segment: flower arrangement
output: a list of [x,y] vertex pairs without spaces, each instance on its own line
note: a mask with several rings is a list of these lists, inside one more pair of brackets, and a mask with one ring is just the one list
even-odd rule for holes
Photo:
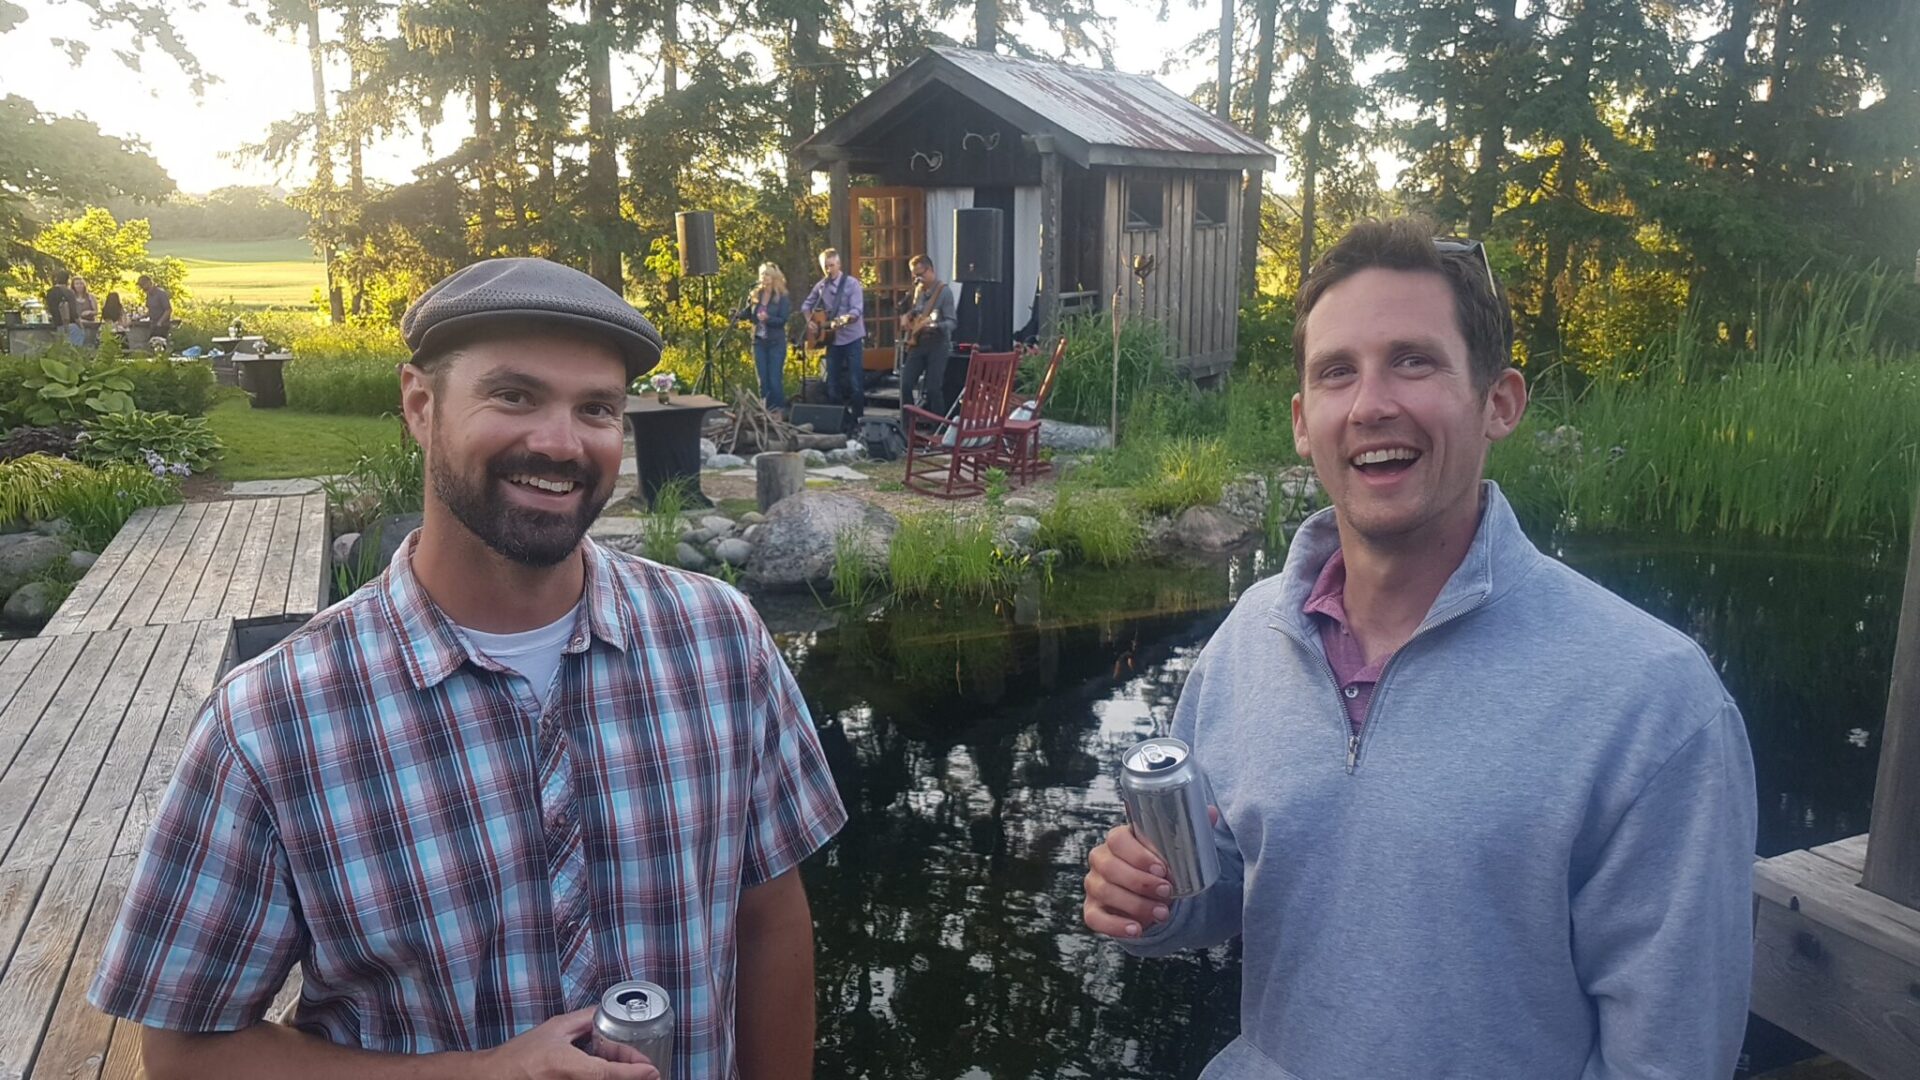
[[677,377],[671,372],[661,372],[653,375],[648,380],[658,395],[658,401],[662,404],[668,403],[670,393],[675,387],[677,383]]

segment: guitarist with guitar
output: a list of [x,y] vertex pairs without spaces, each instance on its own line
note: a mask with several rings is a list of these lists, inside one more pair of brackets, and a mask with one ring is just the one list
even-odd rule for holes
[[801,310],[807,321],[806,345],[811,348],[824,344],[826,349],[825,366],[830,403],[847,405],[856,423],[864,412],[863,342],[865,335],[863,315],[864,297],[860,282],[842,271],[840,256],[835,248],[827,248],[820,253],[819,260],[823,275],[802,304]]
[[909,303],[900,321],[901,336],[908,346],[899,379],[902,403],[914,403],[914,387],[925,377],[917,404],[936,415],[944,415],[950,403],[945,400],[945,374],[956,318],[956,303],[950,290],[938,279],[930,257],[918,253],[909,262],[916,281]]

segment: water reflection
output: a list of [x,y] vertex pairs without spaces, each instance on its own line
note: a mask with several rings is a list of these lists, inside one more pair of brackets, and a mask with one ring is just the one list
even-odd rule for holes
[[[820,1076],[889,1078],[1190,1078],[1237,1030],[1238,956],[1232,947],[1170,961],[1137,962],[1084,931],[1078,915],[1085,854],[1121,813],[1109,766],[1118,750],[1167,720],[1189,666],[1240,590],[1273,567],[1257,554],[1222,565],[1116,573],[1075,572],[994,605],[880,610],[826,626],[816,605],[768,614],[817,720],[850,820],[843,834],[805,870],[819,928]],[[1761,851],[1766,854],[1847,836],[1866,828],[1903,560],[1880,553],[1662,545],[1566,541],[1556,552],[1586,573],[1690,633],[1708,650],[1743,707],[1753,737],[1761,794]],[[1864,749],[1848,741],[1853,728],[1866,731]]]

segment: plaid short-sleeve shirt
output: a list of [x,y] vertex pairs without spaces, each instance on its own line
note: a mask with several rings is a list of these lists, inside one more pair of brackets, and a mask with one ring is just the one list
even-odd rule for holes
[[221,682],[196,725],[149,835],[89,998],[106,1013],[185,1032],[233,1030],[259,1020],[295,960],[305,981],[295,1025],[341,1044],[401,1054],[490,1048],[560,1013],[591,1004],[614,981],[644,977],[668,989],[676,1012],[675,1079],[731,1076],[737,908],[741,891],[786,872],[835,834],[846,818],[799,690],[750,604],[726,585],[585,544],[587,589],[550,698],[474,649],[412,576],[410,539],[383,577]]

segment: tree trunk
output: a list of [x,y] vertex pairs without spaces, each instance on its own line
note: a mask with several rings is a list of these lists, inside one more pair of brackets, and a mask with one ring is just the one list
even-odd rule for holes
[[[663,6],[663,21],[661,31],[663,51],[663,91],[662,106],[671,110],[679,109],[678,99],[680,66],[677,0],[666,0]],[[664,195],[667,220],[681,208],[680,179],[680,163],[684,156],[676,151],[668,154]],[[681,296],[680,279],[677,274],[666,281],[666,297],[669,303],[678,302]]]
[[474,126],[477,190],[477,253],[484,258],[493,255],[496,189],[493,174],[493,137],[494,127],[493,74],[491,64],[483,59],[476,58],[479,63],[471,81],[475,114]]
[[322,230],[325,238],[324,250],[330,322],[337,324],[345,322],[344,298],[337,276],[338,262],[333,225],[336,211],[333,202],[334,179],[332,169],[331,141],[324,73],[324,44],[321,25],[319,0],[310,0],[307,12],[307,24],[314,110],[314,132],[315,185],[321,193]]
[[[1271,136],[1271,100],[1275,65],[1278,0],[1258,0],[1255,54],[1255,68],[1250,121],[1250,133],[1264,144]],[[1244,297],[1252,297],[1258,290],[1257,274],[1264,195],[1263,174],[1258,171],[1249,171],[1243,191],[1242,217],[1241,292]]]
[[1325,165],[1321,138],[1326,82],[1326,51],[1330,46],[1330,16],[1331,0],[1320,0],[1311,29],[1312,35],[1306,73],[1309,89],[1307,101],[1307,126],[1302,143],[1302,231],[1300,247],[1300,280],[1304,282],[1314,260],[1317,237],[1317,195],[1318,177]]
[[790,195],[794,202],[793,211],[788,218],[784,240],[785,268],[791,283],[798,285],[809,263],[813,236],[806,220],[805,205],[810,186],[810,174],[794,153],[794,147],[814,133],[819,107],[818,79],[823,50],[820,40],[822,21],[818,11],[797,15],[793,25],[788,106],[786,178]]
[[[354,223],[349,235],[349,241],[355,253],[352,265],[352,297],[348,310],[357,317],[367,315],[366,282],[367,245],[365,227],[361,215],[366,205],[366,194],[363,156],[366,134],[364,124],[358,120],[364,105],[358,105],[350,114],[354,119],[343,132],[349,158],[349,187]],[[358,9],[351,9],[344,24],[350,55],[349,85],[356,101],[362,89],[362,72],[359,59],[359,48],[363,43],[362,17]]]
[[997,52],[997,28],[1000,14],[998,0],[975,0],[975,50],[991,53]]
[[1217,68],[1217,92],[1216,115],[1224,122],[1231,123],[1233,41],[1234,19],[1236,0],[1221,0],[1221,12],[1218,32],[1219,40]]
[[1798,103],[1792,100],[1797,88],[1791,76],[1799,31],[1796,21],[1796,0],[1777,0],[1772,43],[1771,68],[1768,83],[1768,112],[1773,118],[1772,129],[1774,148],[1772,167],[1788,177],[1797,171],[1795,159],[1798,155]]
[[1748,97],[1748,45],[1752,32],[1755,0],[1730,0],[1728,8],[1729,25],[1720,35],[1715,51],[1722,78],[1719,97],[1715,107],[1717,116],[1716,125],[1723,150],[1732,158],[1737,136],[1738,122]]
[[587,217],[590,227],[589,274],[616,292],[624,295],[623,254],[619,248],[620,203],[615,143],[611,128],[613,119],[610,34],[614,17],[614,0],[590,0],[590,36],[587,55],[588,93],[588,164],[586,182]]
[[1468,235],[1484,239],[1490,232],[1501,193],[1503,172],[1507,155],[1507,121],[1521,88],[1511,85],[1518,57],[1524,50],[1520,5],[1524,0],[1515,0],[1512,4],[1500,7],[1496,12],[1494,58],[1491,66],[1495,76],[1487,80],[1477,147],[1475,168],[1471,181],[1468,209]]

